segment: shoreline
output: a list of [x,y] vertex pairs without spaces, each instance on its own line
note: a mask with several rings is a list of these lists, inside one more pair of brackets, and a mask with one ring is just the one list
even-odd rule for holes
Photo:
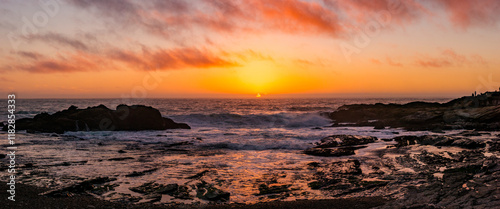
[[[175,208],[196,209],[200,208],[209,209],[251,209],[264,208],[301,209],[305,208],[340,209],[348,208],[359,209],[371,208],[381,206],[391,201],[380,197],[365,197],[357,198],[335,199],[313,200],[281,201],[276,201],[252,204],[245,205],[232,203],[230,204],[204,204],[200,205],[190,204],[182,205],[152,204],[148,203],[136,204],[113,202],[104,200],[85,194],[76,194],[72,196],[64,197],[50,197],[38,195],[49,190],[49,189],[18,183],[16,185],[16,202],[7,201],[8,192],[2,192],[0,196],[5,202],[0,205],[0,208],[35,208],[39,209],[44,208],[116,208],[139,209],[147,208],[158,209],[171,209]],[[5,181],[0,181],[0,190],[5,191],[8,189]]]

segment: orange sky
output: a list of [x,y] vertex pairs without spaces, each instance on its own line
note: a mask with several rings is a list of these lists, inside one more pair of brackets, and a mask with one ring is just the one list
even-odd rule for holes
[[145,97],[163,98],[174,97],[254,97],[258,92],[264,97],[432,97],[450,97],[468,95],[474,91],[496,90],[500,85],[499,35],[500,1],[484,0],[479,2],[460,0],[438,0],[434,1],[408,0],[401,1],[383,0],[287,0],[265,1],[195,0],[191,1],[171,0],[166,1],[154,0],[145,2],[132,0],[77,0],[13,1],[1,1],[0,32],[5,35],[0,41],[0,94],[15,92],[22,98],[100,98]]

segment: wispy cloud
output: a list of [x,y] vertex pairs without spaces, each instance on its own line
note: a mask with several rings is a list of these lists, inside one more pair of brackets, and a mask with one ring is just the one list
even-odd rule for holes
[[434,57],[427,55],[421,56],[415,60],[415,65],[426,68],[436,68],[457,67],[461,67],[465,65],[481,65],[483,66],[488,65],[480,55],[472,55],[468,56],[460,54],[451,49],[444,49],[439,56],[434,56]]
[[37,73],[74,72],[108,70],[112,69],[119,70],[125,66],[129,69],[142,70],[170,70],[192,68],[234,67],[239,65],[238,63],[230,60],[225,56],[217,54],[207,50],[194,48],[161,49],[155,50],[144,48],[138,52],[116,49],[107,52],[103,54],[97,54],[81,51],[63,56],[63,55],[53,58],[45,58],[41,59],[35,53],[23,52],[21,56],[34,56],[38,60],[22,64],[8,65],[1,66],[2,70],[22,70]]
[[87,44],[81,41],[74,38],[57,33],[54,33],[50,32],[52,33],[38,34],[34,34],[27,37],[26,39],[30,41],[40,41],[51,44],[57,44],[66,47],[70,47],[77,50],[89,50],[89,48]]

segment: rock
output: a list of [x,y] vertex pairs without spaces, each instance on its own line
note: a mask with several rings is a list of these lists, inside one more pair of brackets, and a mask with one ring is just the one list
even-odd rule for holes
[[325,148],[336,147],[345,146],[362,145],[375,142],[377,139],[376,137],[368,136],[346,135],[334,135],[324,138],[318,143],[317,144],[315,148]]
[[126,160],[135,159],[131,157],[120,157],[118,158],[111,158],[107,160],[110,161],[122,161]]
[[331,157],[335,157],[353,155],[355,154],[355,150],[362,148],[364,148],[367,146],[359,146],[357,147],[348,147],[328,148],[311,148],[304,151],[304,154],[316,156]]
[[8,155],[4,154],[0,154],[0,159],[2,159],[6,157]]
[[174,197],[181,199],[190,199],[194,198],[190,195],[190,189],[186,186],[179,186],[176,192],[175,190],[171,195]]
[[141,176],[152,173],[157,170],[158,170],[158,168],[154,168],[152,169],[146,170],[139,172],[137,172],[135,171],[129,174],[125,175],[127,177],[136,177]]
[[139,193],[144,194],[151,194],[155,193],[160,194],[167,194],[175,192],[178,188],[178,185],[176,184],[170,184],[166,186],[164,185],[153,182],[149,182],[137,187],[130,187],[129,190]]
[[143,194],[147,194],[155,192],[160,189],[161,185],[154,182],[149,182],[137,187],[130,187],[129,190],[131,190],[131,191]]
[[165,186],[164,187],[157,190],[156,192],[160,193],[161,194],[172,194],[178,190],[179,186],[178,184],[169,184]]
[[192,176],[188,177],[185,178],[187,179],[195,179],[200,178],[211,171],[207,170],[204,170],[204,171],[198,173]]
[[355,182],[359,181],[358,176],[362,175],[361,164],[358,160],[348,160],[344,161],[340,161],[331,163],[324,163],[312,168],[316,170],[315,178],[317,179],[308,183],[308,186],[312,189],[343,190],[347,191],[356,187]]
[[121,154],[126,153],[127,153],[127,152],[123,150],[119,150],[118,153],[123,153]]
[[201,199],[212,201],[216,201],[225,202],[229,201],[230,197],[230,193],[226,192],[223,191],[217,188],[210,184],[210,185],[205,182],[201,182],[201,183],[196,184],[197,190],[196,188],[197,197]]
[[463,131],[459,133],[459,135],[466,136],[481,136],[482,134],[475,130],[465,130],[467,131]]
[[33,119],[25,118],[16,120],[16,128],[19,130],[26,130],[29,132],[63,133],[66,131],[132,131],[147,130],[184,129],[190,128],[187,124],[177,123],[168,118],[163,118],[158,110],[148,106],[140,105],[126,106],[128,105],[118,105],[116,110],[112,110],[103,105],[82,109],[72,106],[66,110],[60,111],[50,115],[46,113],[37,114]]
[[[350,124],[346,126],[375,126],[376,129],[382,129],[382,126],[401,127],[407,130],[428,130],[441,133],[445,130],[454,129],[467,129],[484,130],[488,131],[493,130],[498,130],[500,127],[500,105],[492,105],[496,102],[491,102],[486,105],[482,100],[475,106],[469,104],[474,104],[474,102],[462,103],[471,99],[478,99],[476,98],[461,98],[444,104],[437,103],[417,102],[413,102],[406,104],[359,104],[345,105],[340,107],[335,111],[328,114],[328,117],[334,121],[335,126],[342,126],[338,124]],[[499,92],[488,92],[491,94],[499,94]],[[472,132],[471,134],[478,134]]]
[[487,145],[483,142],[476,141],[466,138],[448,136],[430,135],[423,136],[400,136],[393,138],[397,143],[396,147],[401,147],[418,144],[421,145],[446,146],[452,146],[470,149],[484,148]]
[[[87,191],[94,190],[101,188],[105,183],[116,180],[116,178],[102,177],[98,177],[93,179],[88,180],[66,187],[60,189],[52,190],[43,193],[40,195],[55,197],[64,197],[71,196],[74,194],[78,194],[83,193]],[[106,187],[109,188],[109,186]]]
[[157,196],[163,194],[167,194],[180,199],[192,199],[192,197],[189,193],[191,192],[187,186],[180,186],[177,184],[170,184],[166,185],[160,184],[153,182],[149,182],[137,187],[133,187],[129,188],[129,190],[142,194],[148,195],[151,196]]
[[317,143],[315,147],[305,150],[304,153],[309,155],[331,157],[346,156],[355,154],[355,150],[367,147],[365,146],[355,146],[358,145],[362,145],[375,142],[377,139],[376,137],[368,136],[346,135],[334,135],[327,137],[323,138],[319,143]]
[[345,161],[341,161],[332,163],[327,166],[328,170],[328,172],[342,174],[362,174],[362,171],[360,167],[361,164],[359,160],[349,160]]
[[260,184],[258,188],[259,190],[259,194],[257,195],[263,195],[272,194],[281,193],[289,191],[289,187],[292,185],[280,184],[273,184],[269,185],[265,184]]
[[488,142],[489,146],[489,149],[487,149],[491,152],[499,152],[500,150],[500,141],[495,141],[497,142]]

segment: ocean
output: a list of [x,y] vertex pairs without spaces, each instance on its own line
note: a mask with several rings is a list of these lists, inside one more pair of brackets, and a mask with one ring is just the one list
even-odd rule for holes
[[[293,193],[282,200],[331,198],[331,194],[316,190],[311,190],[307,185],[314,173],[304,168],[311,162],[357,158],[367,160],[378,160],[374,152],[393,143],[380,140],[363,149],[357,150],[355,156],[331,158],[304,155],[302,151],[311,147],[322,138],[335,134],[347,134],[373,136],[380,138],[391,138],[401,135],[423,135],[429,132],[408,132],[398,129],[375,130],[371,127],[330,127],[332,121],[321,114],[333,111],[341,105],[357,103],[373,104],[378,103],[405,103],[415,101],[445,102],[449,99],[289,99],[153,99],[133,100],[109,99],[16,99],[16,118],[32,117],[43,112],[54,113],[74,105],[81,109],[102,104],[113,110],[120,104],[143,104],[158,109],[164,117],[169,117],[175,121],[189,124],[192,129],[188,130],[143,131],[133,132],[126,131],[68,132],[60,135],[54,134],[30,134],[21,132],[16,140],[19,145],[19,164],[31,163],[37,168],[23,173],[18,177],[20,182],[50,188],[60,187],[86,179],[104,176],[118,178],[113,183],[113,190],[100,195],[105,199],[117,201],[121,198],[140,197],[144,202],[147,198],[129,189],[150,182],[166,184],[190,185],[194,183],[188,177],[204,171],[208,171],[203,180],[231,193],[231,202],[242,203],[251,203],[274,200],[272,196],[259,196],[259,184],[274,176],[278,179],[276,183],[293,185],[291,189],[301,192]],[[165,196],[160,202],[192,203],[205,200],[174,198]],[[154,170],[138,177],[130,177],[128,173]],[[6,102],[2,101],[2,108],[6,110]],[[2,113],[2,120],[6,121],[6,114]],[[8,140],[2,140],[1,144],[5,145]],[[4,139],[5,133],[0,133]]]

